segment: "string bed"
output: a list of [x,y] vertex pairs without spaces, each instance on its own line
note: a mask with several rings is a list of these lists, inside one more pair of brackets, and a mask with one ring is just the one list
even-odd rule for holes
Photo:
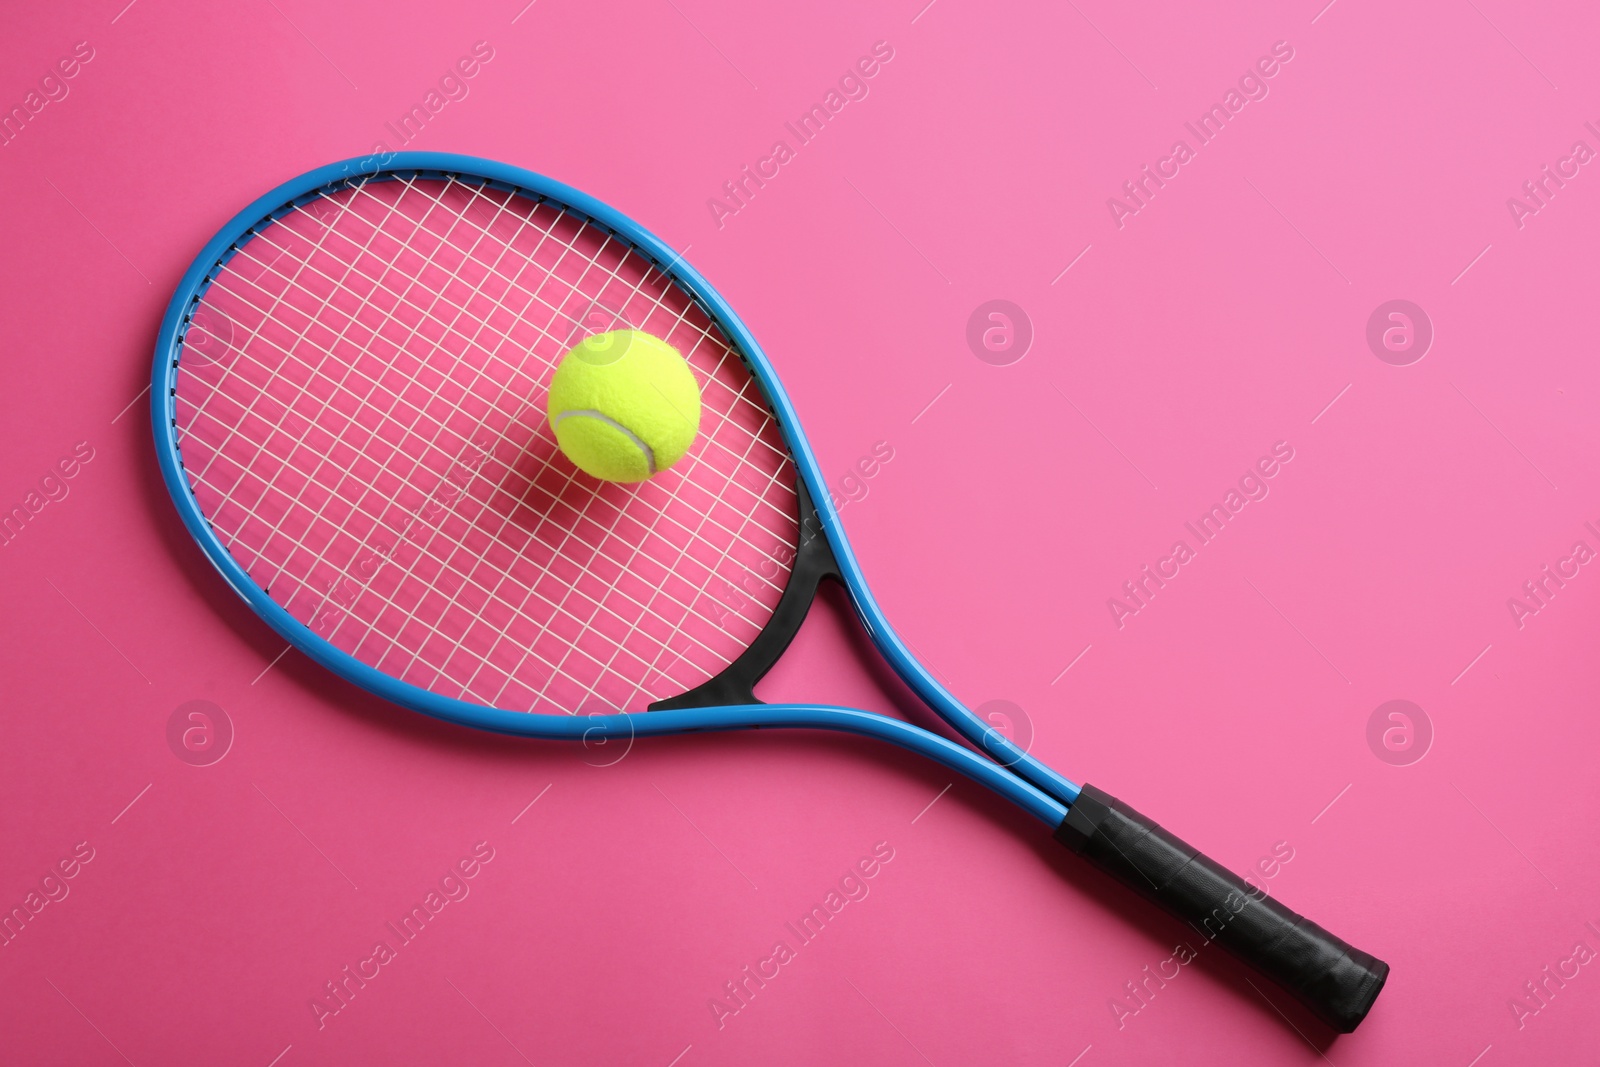
[[[293,206],[253,229],[195,301],[182,339],[175,395],[178,442],[192,493],[220,541],[259,586],[311,631],[377,670],[437,693],[505,709],[541,712],[633,711],[699,684],[736,658],[767,623],[786,583],[798,532],[794,467],[766,402],[737,353],[699,304],[631,244],[555,204],[455,178],[402,177],[353,185]],[[623,327],[642,329],[671,342],[690,363],[704,395],[700,434],[690,454],[672,469],[636,486],[599,482],[579,472],[557,449],[545,415],[547,383],[562,355],[587,334]]]

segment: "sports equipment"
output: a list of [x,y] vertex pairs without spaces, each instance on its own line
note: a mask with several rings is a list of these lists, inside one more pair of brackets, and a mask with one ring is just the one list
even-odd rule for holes
[[[909,652],[867,587],[790,401],[754,338],[712,287],[665,244],[618,212],[562,184],[505,164],[437,153],[403,153],[335,164],[294,179],[248,206],[204,247],[179,284],[158,335],[153,374],[153,426],[163,478],[186,526],[220,573],[267,623],[313,660],[394,703],[455,723],[511,734],[594,742],[696,730],[765,727],[841,730],[895,743],[962,773],[1042,820],[1063,844],[1259,969],[1341,1032],[1359,1024],[1383,986],[1389,967],[1287,909],[1103,791],[1062,778],[962,705]],[[636,485],[581,480],[556,453],[538,399],[555,361],[585,334],[639,328],[678,348],[704,384],[700,442],[676,468]],[[752,688],[791,642],[822,578],[842,581],[872,643],[907,685],[972,747],[880,714],[812,704],[759,704]]]
[[559,447],[579,468],[594,477],[620,482],[637,482],[673,467],[692,445],[700,421],[700,392],[687,362],[663,340],[637,330],[614,330],[584,338],[563,358],[549,385],[548,413]]

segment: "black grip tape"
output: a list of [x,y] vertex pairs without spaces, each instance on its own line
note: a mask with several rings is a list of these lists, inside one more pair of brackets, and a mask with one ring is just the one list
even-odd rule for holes
[[1369,1011],[1388,977],[1388,964],[1352,946],[1264,894],[1117,799],[1087,784],[1054,834],[1057,839],[1133,890],[1170,912],[1292,994],[1322,1020],[1341,1033],[1352,1032]]

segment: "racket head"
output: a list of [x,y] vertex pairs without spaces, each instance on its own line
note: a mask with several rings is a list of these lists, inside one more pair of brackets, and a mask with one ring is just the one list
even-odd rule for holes
[[[801,524],[817,501],[809,533],[839,556],[849,557],[813,456],[789,401],[759,345],[722,297],[670,247],[623,214],[558,181],[492,161],[438,153],[400,153],[332,164],[289,181],[246,207],[207,243],[181,280],[161,325],[152,377],[152,421],[163,478],[189,532],[235,591],[290,644],[341,676],[403,706],[465,725],[533,736],[578,737],[706,682],[777,625],[796,629],[805,610],[784,610]],[[708,420],[683,466],[633,488],[586,480],[557,455],[542,412],[548,370],[582,332],[621,325],[643,328],[679,345],[700,379]],[[742,579],[742,617],[722,613],[711,629],[686,591],[622,586],[605,551],[621,542],[659,565],[661,553],[637,547],[652,522],[676,534],[663,540],[712,581]],[[405,618],[360,611],[390,571],[412,580],[419,565],[456,573],[446,610],[471,615],[452,647],[424,656],[424,641],[403,647]],[[606,669],[632,652],[620,639],[589,660],[590,676],[573,677],[528,628],[597,620],[637,641],[651,623],[658,632],[629,669],[637,676],[674,654],[689,656],[627,693],[605,689]],[[550,615],[511,612],[535,670],[520,679],[497,658],[506,617],[483,609],[514,576],[518,601],[529,597]],[[396,480],[363,450],[394,422],[349,399],[349,381],[427,429],[389,442],[408,469]],[[402,313],[399,343],[389,330],[406,299],[363,318],[394,271],[423,313]],[[452,567],[449,559],[486,531],[499,567],[485,572],[482,543],[470,563]],[[683,730],[734,723],[725,716],[672,714]],[[470,368],[490,389],[451,386],[451,362]],[[539,320],[519,338],[515,293]],[[417,671],[385,660],[384,646],[425,662]],[[775,566],[757,534],[790,541]],[[701,514],[711,536],[685,535],[686,511]],[[413,606],[391,582],[377,607]],[[437,528],[470,506],[476,514],[450,534]],[[432,392],[407,403],[407,387],[426,377]],[[353,478],[363,500],[342,500],[338,485]],[[678,616],[663,621],[650,609],[664,596]],[[568,612],[555,582],[590,611]],[[458,336],[491,328],[493,345]],[[763,516],[755,527],[738,525],[741,510]],[[540,573],[511,573],[531,554]],[[384,378],[404,363],[399,383]]]

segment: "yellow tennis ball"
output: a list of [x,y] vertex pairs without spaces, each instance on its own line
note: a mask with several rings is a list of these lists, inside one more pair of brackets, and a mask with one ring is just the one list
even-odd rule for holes
[[553,377],[548,396],[548,414],[559,448],[577,467],[595,478],[618,482],[639,482],[671,467],[681,459],[693,444],[699,425],[701,401],[698,385],[686,361],[669,343],[642,331],[623,329],[587,337],[564,356]]

